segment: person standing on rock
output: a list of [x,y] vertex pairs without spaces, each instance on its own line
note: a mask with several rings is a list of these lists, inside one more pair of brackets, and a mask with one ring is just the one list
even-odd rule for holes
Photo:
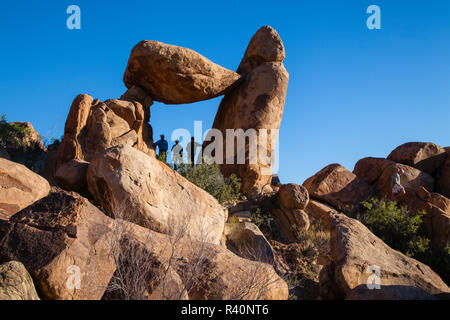
[[392,180],[392,186],[393,184],[392,191],[392,196],[393,200],[395,200],[399,194],[404,195],[406,194],[405,188],[401,185],[401,174],[405,173],[404,172],[401,168],[397,167],[393,175]]
[[162,161],[166,162],[167,161],[167,157],[168,143],[165,139],[164,133],[160,135],[160,140],[158,140],[155,144],[154,142],[155,149],[157,146],[159,151],[158,155],[158,158]]
[[189,162],[192,167],[194,166],[195,160],[195,156],[197,148],[198,147],[202,147],[202,145],[196,142],[195,141],[194,137],[191,137],[191,142],[187,144],[187,149]]
[[175,140],[175,144],[173,145],[171,149],[172,153],[172,158],[174,166],[174,170],[177,170],[178,166],[182,163],[183,153],[183,149],[181,145],[179,144],[179,140]]

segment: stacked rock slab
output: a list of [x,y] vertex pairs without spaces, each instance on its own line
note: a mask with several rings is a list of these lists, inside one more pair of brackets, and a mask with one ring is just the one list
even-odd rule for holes
[[[242,192],[252,197],[263,192],[264,187],[270,187],[274,162],[274,152],[276,140],[280,126],[283,112],[289,77],[283,63],[285,56],[284,46],[277,32],[269,26],[261,27],[250,41],[248,47],[237,71],[245,78],[237,87],[225,95],[220,105],[212,127],[221,131],[223,138],[223,162],[220,166],[222,173],[228,176],[234,173],[242,179]],[[245,147],[227,146],[235,150],[234,157],[227,156],[226,129],[236,130],[241,129],[246,133],[248,129],[254,129],[258,138],[257,145],[265,147],[266,159],[259,150],[257,159],[253,159],[250,154],[249,149],[251,142],[245,141]],[[245,152],[245,163],[238,164],[237,152]],[[266,129],[267,134],[266,141],[262,140],[260,129]],[[206,142],[204,150],[206,150],[208,142]],[[273,139],[269,138],[273,135]]]
[[58,150],[57,163],[55,178],[60,185],[69,190],[81,190],[86,184],[86,172],[88,162],[98,154],[111,147],[122,144],[128,145],[138,149],[154,157],[152,130],[148,122],[150,118],[149,105],[143,106],[140,101],[150,104],[152,100],[140,90],[135,87],[124,95],[124,99],[128,99],[132,101],[112,99],[102,102],[98,100],[94,101],[92,97],[86,94],[82,94],[76,97],[71,106],[66,122],[63,140]]
[[210,99],[222,95],[234,85],[240,78],[239,74],[215,64],[193,50],[156,41],[145,40],[138,43],[132,50],[123,79],[126,87],[130,89],[134,86],[139,86],[145,89],[154,100],[169,104],[183,104]]

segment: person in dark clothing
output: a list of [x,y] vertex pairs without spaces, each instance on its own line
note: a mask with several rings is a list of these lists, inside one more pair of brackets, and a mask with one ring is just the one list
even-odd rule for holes
[[175,140],[175,144],[173,145],[171,149],[172,153],[172,159],[174,167],[174,170],[177,170],[178,166],[182,163],[183,157],[183,149],[181,145],[179,144],[179,140]]
[[195,156],[197,148],[198,147],[202,147],[202,145],[196,142],[195,141],[194,137],[191,137],[191,142],[187,144],[187,149],[189,162],[192,167],[194,166],[195,160]]
[[155,144],[154,142],[155,149],[157,146],[159,151],[158,155],[159,159],[165,162],[167,161],[167,157],[168,143],[165,139],[164,133],[160,135],[160,140],[158,140]]

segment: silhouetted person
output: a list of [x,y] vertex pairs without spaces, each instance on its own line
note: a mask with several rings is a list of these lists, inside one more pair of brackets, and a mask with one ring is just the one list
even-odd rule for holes
[[195,156],[197,148],[198,147],[202,147],[202,145],[196,142],[195,143],[194,137],[191,137],[191,142],[187,144],[187,149],[189,162],[192,167],[194,166],[195,160]]
[[183,149],[181,145],[179,144],[179,140],[175,140],[175,144],[173,145],[171,149],[172,153],[172,158],[174,166],[174,170],[177,170],[178,166],[182,163],[183,157]]
[[155,147],[158,147],[158,151],[159,151],[158,155],[159,159],[165,162],[167,161],[167,157],[168,143],[165,139],[165,137],[162,133],[162,135],[160,135],[160,140],[159,140],[155,143],[154,144]]

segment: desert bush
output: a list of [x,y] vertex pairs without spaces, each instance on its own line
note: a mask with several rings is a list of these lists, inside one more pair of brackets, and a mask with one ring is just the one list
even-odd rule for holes
[[375,234],[391,247],[402,252],[411,257],[416,257],[430,249],[430,240],[419,236],[418,231],[422,223],[422,218],[425,212],[410,213],[406,207],[399,207],[396,202],[373,198],[362,203],[363,208],[360,214],[356,217]]
[[241,196],[240,191],[241,185],[240,180],[237,176],[233,174],[228,178],[224,177],[220,171],[219,167],[215,164],[202,163],[193,167],[186,164],[182,164],[177,168],[177,172],[183,176],[188,180],[202,189],[209,193],[221,203],[234,202],[238,200]]
[[447,284],[450,280],[450,245],[440,250],[432,250],[430,243],[430,239],[420,236],[419,229],[422,224],[422,218],[425,212],[410,213],[406,207],[399,207],[396,202],[373,198],[368,201],[362,203],[363,209],[356,217],[372,231],[372,232],[383,240],[386,244],[395,249],[400,251],[408,256],[416,259],[431,267]]
[[261,208],[256,208],[256,212],[252,213],[251,218],[252,222],[267,236],[272,239],[272,225],[274,221],[274,219],[270,212],[265,210],[261,212]]

